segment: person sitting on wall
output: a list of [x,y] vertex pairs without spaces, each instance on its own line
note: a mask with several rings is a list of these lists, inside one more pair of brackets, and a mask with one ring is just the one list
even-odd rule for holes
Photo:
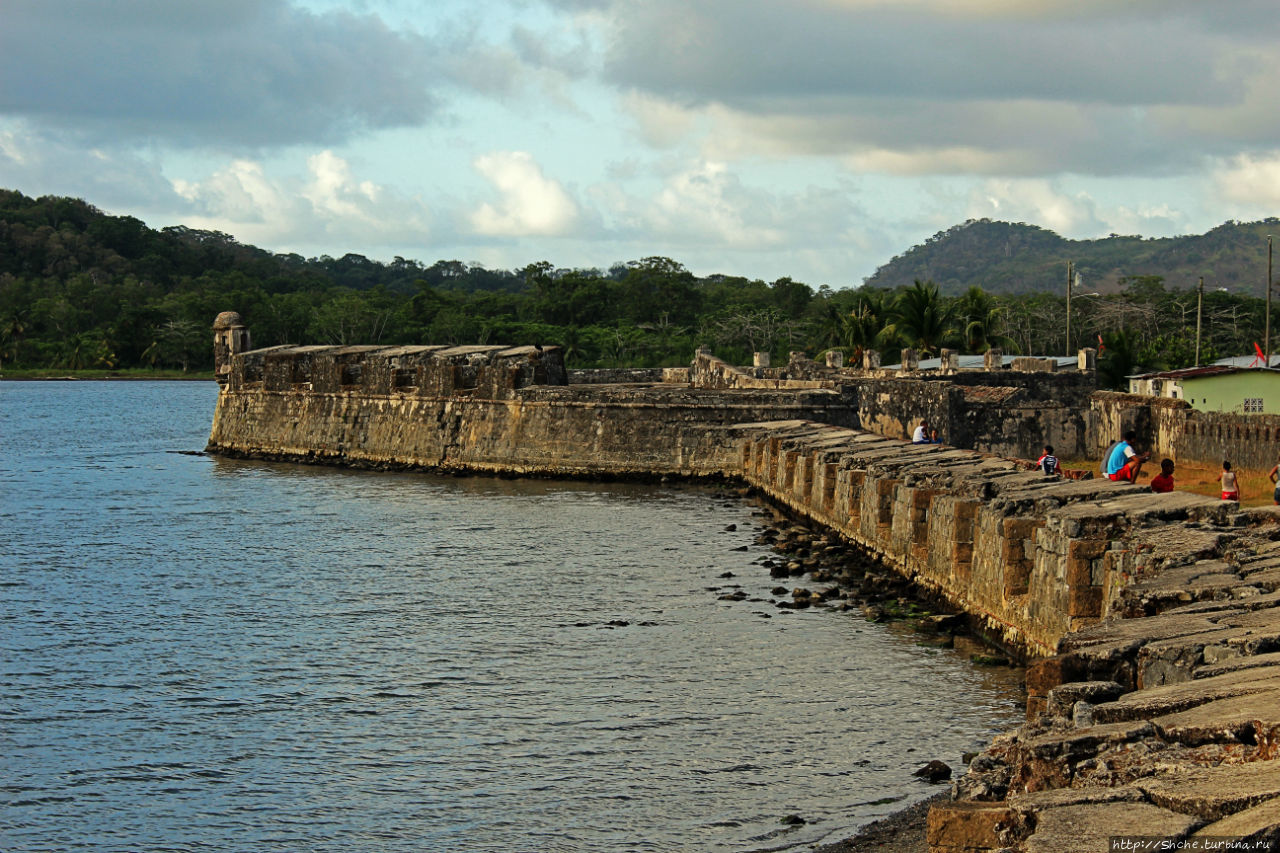
[[942,442],[939,432],[936,428],[931,428],[929,434],[929,443],[936,444],[941,444]]
[[1238,502],[1240,498],[1237,476],[1232,469],[1232,464],[1228,461],[1222,462],[1221,489],[1221,499],[1225,500]]
[[1273,497],[1275,505],[1280,506],[1280,463],[1279,463],[1271,469],[1268,475],[1275,486]]
[[1152,478],[1150,486],[1152,491],[1156,493],[1165,493],[1172,492],[1174,488],[1174,481],[1173,477],[1174,467],[1174,462],[1168,458],[1163,458],[1160,464],[1161,469],[1160,473]]
[[1136,437],[1134,431],[1129,431],[1124,434],[1123,439],[1113,450],[1108,461],[1106,473],[1109,479],[1113,481],[1135,483],[1140,472],[1143,463],[1149,458],[1147,454],[1138,454],[1132,445]]
[[922,444],[929,443],[929,425],[927,420],[922,420],[919,425],[914,431],[912,439],[912,444]]
[[1055,455],[1053,446],[1045,444],[1042,455],[1037,461],[1037,465],[1046,477],[1059,476],[1061,472],[1059,461]]

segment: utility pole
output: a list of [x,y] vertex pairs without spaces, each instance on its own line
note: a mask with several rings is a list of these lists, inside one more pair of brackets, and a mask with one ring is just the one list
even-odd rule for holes
[[1264,367],[1271,367],[1271,332],[1272,278],[1272,235],[1268,235],[1268,255],[1266,293],[1266,310],[1264,344]]
[[1203,277],[1200,277],[1197,292],[1197,319],[1196,332],[1195,355],[1195,367],[1200,366],[1202,308],[1204,288],[1204,284]]
[[1071,346],[1071,301],[1073,282],[1073,262],[1068,260],[1067,267],[1066,290],[1066,350],[1065,354],[1068,358],[1072,355]]

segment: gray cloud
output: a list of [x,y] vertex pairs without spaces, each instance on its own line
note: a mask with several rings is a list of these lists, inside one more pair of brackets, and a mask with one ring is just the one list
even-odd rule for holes
[[1115,4],[1117,12],[1076,3],[1080,13],[1033,16],[959,14],[943,3],[870,5],[780,2],[741,3],[736,0],[661,0],[645,4],[617,3],[612,8],[617,27],[607,68],[614,81],[673,96],[747,104],[759,97],[826,94],[866,97],[944,99],[1029,99],[1118,105],[1205,104],[1239,97],[1238,78],[1222,65],[1245,41],[1274,46],[1277,26],[1261,2],[1211,3]]
[[[727,106],[758,143],[779,153],[859,154],[873,148],[912,152],[970,147],[990,153],[989,166],[954,169],[939,159],[939,171],[996,171],[1002,155],[1013,175],[1071,170],[1095,174],[1196,169],[1204,157],[1273,146],[1280,133],[1280,110],[1267,110],[1260,89],[1280,72],[1280,24],[1270,2],[1205,3],[1200,0],[1139,0],[1120,4],[1079,0],[1028,4],[915,2],[877,3],[842,0],[761,0],[656,0],[642,4],[618,1],[607,4],[612,28],[604,73],[616,85],[691,108]],[[581,8],[583,0],[561,1],[566,8]]]
[[168,0],[119,0],[110,4],[83,0],[8,0],[0,33],[0,113],[104,138],[136,137],[187,145],[222,144],[261,146],[308,142],[332,143],[365,129],[416,125],[426,120],[437,106],[432,90],[442,82],[429,41],[417,34],[393,31],[375,17],[337,13],[313,14],[280,0],[221,0],[217,3],[175,3]]
[[159,163],[137,152],[114,149],[86,151],[77,139],[70,139],[56,132],[38,133],[19,121],[0,122],[0,186],[17,188],[32,196],[48,194],[78,196],[109,209],[170,208],[185,205],[175,194]]

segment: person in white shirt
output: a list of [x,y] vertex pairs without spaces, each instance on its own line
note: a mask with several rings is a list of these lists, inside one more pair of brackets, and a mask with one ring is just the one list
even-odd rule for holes
[[915,430],[911,441],[915,444],[922,444],[929,443],[929,428],[927,420],[922,420],[919,425]]

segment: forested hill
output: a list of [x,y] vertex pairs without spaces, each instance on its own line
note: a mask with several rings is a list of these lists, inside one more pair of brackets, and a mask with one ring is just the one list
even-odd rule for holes
[[1160,239],[1115,235],[1095,240],[1067,240],[1051,231],[1033,225],[975,219],[939,233],[880,267],[865,283],[878,288],[909,286],[916,280],[933,280],[944,294],[958,295],[974,284],[991,293],[1016,294],[1041,292],[1058,293],[1065,289],[1067,261],[1074,262],[1084,290],[1110,293],[1118,291],[1121,279],[1159,275],[1170,288],[1191,289],[1202,275],[1208,288],[1228,288],[1233,292],[1261,296],[1265,294],[1268,233],[1280,237],[1280,220],[1274,217],[1256,223],[1228,222],[1203,234]]
[[[455,261],[375,260],[356,254],[307,258],[243,245],[227,234],[178,226],[153,229],[134,217],[109,215],[79,199],[0,191],[0,372],[55,370],[208,370],[211,365],[210,322],[221,310],[242,314],[258,347],[289,343],[431,344],[540,343],[561,345],[572,368],[686,365],[702,344],[733,363],[749,363],[757,351],[784,362],[797,349],[813,354],[835,347],[855,362],[867,348],[891,355],[907,347],[933,354],[945,347],[978,354],[990,346],[1028,354],[1072,352],[1081,345],[1106,344],[1099,368],[1117,388],[1139,367],[1182,367],[1196,362],[1196,329],[1202,329],[1202,360],[1250,353],[1265,336],[1265,304],[1241,285],[1265,278],[1265,232],[1278,222],[1225,225],[1203,236],[1170,240],[1125,238],[1073,243],[1035,227],[978,221],[954,228],[892,262],[858,290],[831,290],[783,277],[771,282],[728,275],[696,276],[676,260],[655,256],[615,264],[607,270],[559,268],[541,259],[509,271]],[[1064,322],[1066,259],[1076,261],[1084,279],[1067,329]],[[1202,313],[1190,288],[1201,273],[1207,284]],[[1121,289],[1104,286],[1122,274],[1129,277]]]
[[32,199],[16,191],[0,189],[0,275],[63,279],[83,273],[96,281],[105,277],[130,276],[156,282],[167,290],[205,275],[238,274],[275,292],[321,289],[333,286],[362,290],[378,287],[412,294],[419,281],[469,290],[510,290],[524,287],[523,275],[507,271],[491,271],[453,261],[440,261],[430,267],[400,258],[385,264],[357,254],[306,259],[296,254],[277,254],[242,243],[226,233],[175,226],[154,230],[134,217],[108,215],[81,199],[50,196]]

